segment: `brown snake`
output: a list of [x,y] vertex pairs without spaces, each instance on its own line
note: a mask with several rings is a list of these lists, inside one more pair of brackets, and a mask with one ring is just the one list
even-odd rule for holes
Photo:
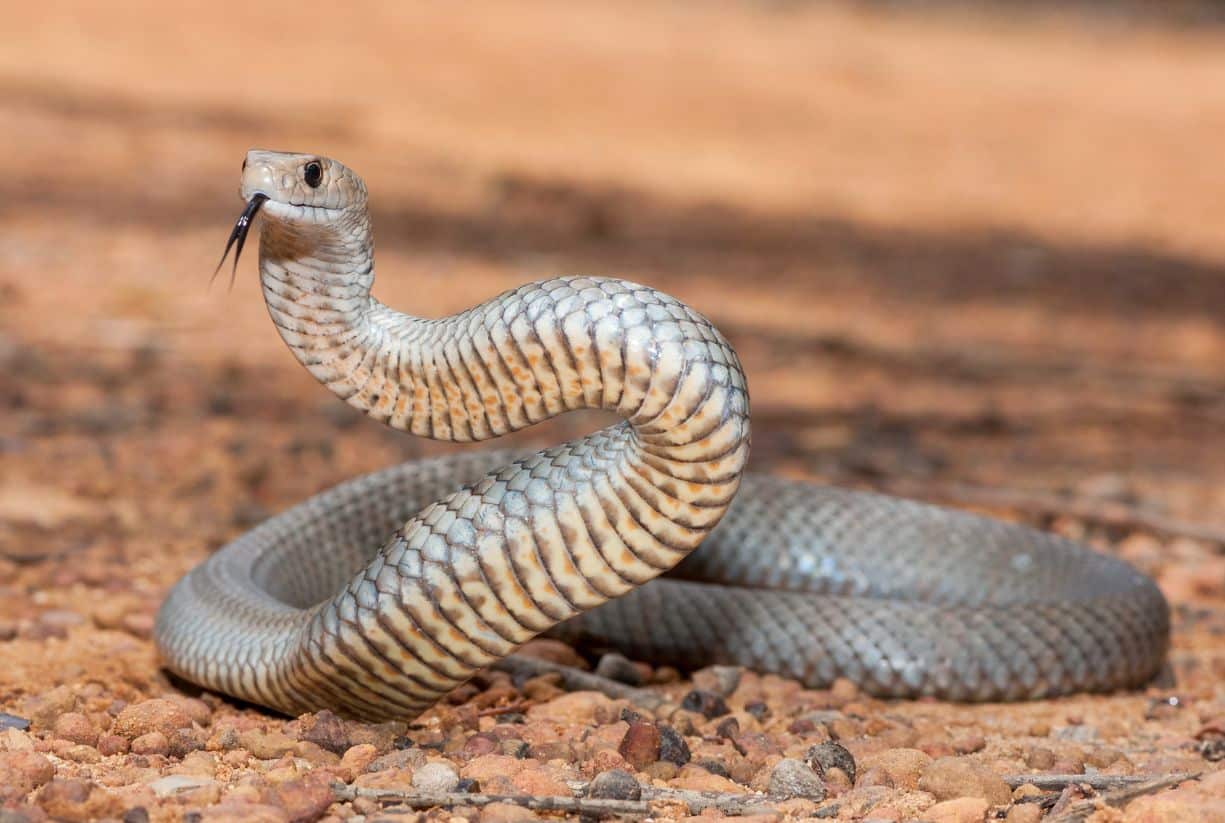
[[816,687],[846,675],[874,694],[974,700],[1014,699],[1137,686],[1159,670],[1168,641],[1168,606],[1154,584],[1127,564],[1052,535],[963,513],[876,495],[742,474],[750,442],[748,389],[735,353],[709,320],[652,288],[614,279],[564,278],[529,284],[452,317],[432,321],[399,313],[373,298],[373,250],[365,184],[341,163],[318,156],[251,151],[244,162],[241,193],[248,205],[229,240],[239,253],[255,213],[261,214],[260,277],[270,316],[292,352],[320,382],[351,405],[394,428],[442,441],[483,441],[580,407],[614,411],[624,422],[531,456],[486,452],[405,464],[348,482],[278,515],[217,552],[177,583],[155,625],[157,645],[169,669],[198,684],[289,713],[328,708],[362,718],[409,717],[541,631],[684,667],[724,661],[782,674]]

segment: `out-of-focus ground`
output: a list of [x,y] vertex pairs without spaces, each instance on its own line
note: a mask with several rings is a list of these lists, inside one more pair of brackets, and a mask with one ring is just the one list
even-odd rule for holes
[[[238,165],[251,146],[320,152],[346,161],[369,182],[378,242],[377,293],[388,304],[428,316],[455,311],[525,281],[569,272],[611,275],[652,283],[710,315],[736,345],[751,379],[755,468],[969,504],[995,500],[994,512],[1084,537],[1155,574],[1174,606],[1175,630],[1167,681],[1143,694],[1076,698],[1011,707],[877,702],[750,679],[729,700],[738,709],[762,695],[772,711],[750,745],[692,724],[689,745],[725,754],[738,789],[759,788],[779,754],[801,753],[822,734],[795,723],[815,709],[860,761],[896,749],[957,756],[996,775],[1075,768],[1145,776],[1218,769],[1225,741],[1225,542],[1225,415],[1225,29],[1066,16],[795,3],[649,3],[253,4],[245,9],[129,2],[76,8],[34,3],[6,9],[0,62],[0,711],[35,720],[29,732],[0,731],[0,757],[35,748],[55,769],[1,800],[30,817],[119,816],[138,807],[163,820],[213,806],[292,817],[276,788],[311,772],[356,779],[318,752],[283,749],[261,759],[224,730],[274,736],[282,724],[268,714],[207,698],[187,742],[135,746],[113,727],[126,705],[180,693],[157,667],[149,636],[152,613],[173,580],[229,538],[297,500],[362,471],[441,450],[355,416],[292,362],[265,316],[249,254],[231,291],[207,280],[238,209]],[[892,776],[893,789],[828,785],[840,817],[921,818],[940,797]],[[1134,801],[1125,812],[1132,819],[1221,819],[1225,781]],[[477,770],[464,737],[500,718],[456,729],[446,708],[397,740],[402,750],[444,752],[461,775]],[[558,780],[587,778],[612,762],[595,745],[523,759]],[[551,443],[588,425],[570,418],[527,432],[521,442]],[[671,786],[699,784],[692,765],[638,774]],[[529,733],[548,715],[549,691],[526,691]],[[611,740],[617,732],[588,719],[557,734]],[[361,803],[337,802],[309,814],[371,814]],[[199,785],[165,789],[173,774],[193,774]],[[518,791],[548,793],[524,770]]]

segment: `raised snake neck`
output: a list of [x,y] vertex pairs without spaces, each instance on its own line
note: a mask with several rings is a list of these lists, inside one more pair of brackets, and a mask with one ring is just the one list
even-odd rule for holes
[[[277,516],[222,549],[178,583],[159,613],[155,637],[168,668],[201,685],[289,713],[328,708],[365,719],[413,716],[477,671],[543,631],[686,667],[724,661],[783,674],[815,687],[846,675],[880,696],[930,695],[965,700],[1011,699],[1134,686],[1158,671],[1168,642],[1168,607],[1153,583],[1128,565],[1052,535],[921,504],[764,477],[743,477],[749,434],[748,390],[734,351],[706,318],[657,290],[615,279],[565,278],[526,285],[453,317],[427,321],[394,311],[372,298],[373,256],[364,185],[350,170],[326,158],[252,151],[244,164],[243,191],[256,211],[265,197],[259,272],[270,315],[289,348],[320,382],[355,407],[392,427],[441,440],[485,440],[579,407],[612,410],[625,422],[519,460],[491,451],[406,464],[349,482]],[[323,164],[318,187],[302,183],[310,163]]]

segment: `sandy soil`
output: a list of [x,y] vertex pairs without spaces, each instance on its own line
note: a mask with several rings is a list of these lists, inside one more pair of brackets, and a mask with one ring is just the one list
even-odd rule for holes
[[[8,10],[0,59],[0,529],[0,711],[33,722],[0,721],[0,784],[29,785],[0,796],[0,819],[109,817],[278,819],[382,814],[370,799],[304,801],[329,780],[410,787],[427,761],[506,792],[553,794],[616,765],[659,787],[766,789],[777,762],[834,737],[860,762],[859,783],[826,774],[825,799],[766,804],[776,814],[981,820],[979,807],[917,780],[924,758],[956,757],[988,777],[1071,770],[1145,776],[1219,771],[1225,744],[1225,235],[1222,231],[1225,29],[1182,30],[1081,18],[928,15],[819,4],[685,3],[356,4],[351,12],[286,2],[231,9],[130,2],[93,9],[30,5]],[[1144,693],[983,707],[870,701],[845,688],[813,693],[748,674],[728,696],[740,733],[691,712],[641,721],[679,729],[696,756],[679,770],[619,753],[631,723],[593,697],[575,710],[551,683],[488,678],[409,729],[345,728],[331,737],[210,696],[198,701],[160,672],[148,637],[153,611],[174,579],[233,535],[305,496],[362,471],[441,450],[357,418],[292,363],[267,320],[248,259],[232,289],[206,283],[235,214],[238,164],[249,146],[325,152],[359,169],[373,190],[382,300],[427,316],[456,310],[530,279],[577,271],[646,281],[681,297],[712,317],[740,349],[754,393],[754,468],[968,504],[1082,537],[1154,574],[1174,606],[1175,628],[1168,676]],[[1094,819],[1223,819],[1225,784],[1217,774]],[[1084,794],[1075,787],[1028,802],[991,795],[991,809],[1020,821]],[[564,419],[525,433],[520,441],[543,444],[584,431],[590,421]],[[693,764],[704,758],[731,765],[725,776]],[[693,684],[663,686],[679,700]],[[497,754],[471,739],[497,737]]]

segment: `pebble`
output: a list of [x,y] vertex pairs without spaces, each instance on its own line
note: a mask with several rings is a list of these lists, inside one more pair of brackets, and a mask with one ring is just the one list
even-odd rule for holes
[[770,775],[767,792],[772,796],[786,798],[798,797],[819,800],[825,799],[825,784],[814,770],[802,761],[790,758],[784,758],[775,765]]
[[30,727],[30,721],[26,718],[2,712],[0,712],[0,731],[11,728],[21,731],[27,731]]
[[53,730],[55,737],[76,743],[92,746],[96,744],[98,739],[98,732],[86,716],[78,712],[66,712],[58,717],[54,723]]
[[995,774],[977,765],[960,758],[948,757],[934,761],[924,769],[918,783],[918,788],[931,794],[941,801],[967,797],[981,798],[993,805],[1007,804],[1011,797],[1011,791],[1005,782]]
[[688,763],[691,758],[691,752],[683,736],[670,726],[661,724],[659,728],[660,736],[659,759],[674,764],[679,767]]
[[54,777],[54,767],[50,760],[42,754],[32,751],[0,752],[0,804],[7,802],[16,802],[35,789],[45,784]]
[[1024,756],[1026,765],[1032,769],[1040,771],[1050,771],[1057,759],[1055,752],[1045,747],[1039,746],[1031,746],[1025,752]]
[[180,728],[190,728],[192,724],[191,717],[173,702],[163,699],[151,699],[129,705],[119,712],[110,731],[131,740],[152,732],[158,732],[168,739],[171,733]]
[[612,769],[598,774],[587,787],[587,796],[598,799],[637,800],[641,798],[641,787],[635,778],[626,771],[619,769]]
[[98,740],[97,747],[100,753],[104,756],[110,756],[127,753],[131,747],[128,740],[121,736],[113,734],[106,734],[100,736]]
[[102,757],[98,750],[91,746],[83,744],[74,744],[60,753],[60,756],[65,759],[80,763],[97,763],[101,761]]
[[529,821],[535,821],[539,819],[532,810],[516,804],[501,802],[487,805],[481,810],[479,820],[483,823],[525,823]]
[[868,768],[878,768],[888,774],[896,787],[906,789],[915,789],[922,773],[933,761],[930,756],[916,749],[899,748],[888,750],[879,754],[863,758],[863,767]]
[[148,784],[150,789],[159,797],[168,797],[194,790],[199,788],[216,784],[216,781],[210,778],[175,774],[162,777]]
[[1014,804],[1008,811],[1005,817],[1006,823],[1038,823],[1042,815],[1042,807],[1037,803],[1024,803],[1022,804]]
[[709,791],[739,793],[743,793],[743,787],[735,783],[725,776],[713,773],[695,764],[689,764],[681,769],[677,776],[670,781],[671,785],[676,788],[698,791]]
[[961,797],[956,799],[947,800],[936,804],[923,813],[923,819],[932,823],[981,823],[985,818],[989,804],[985,799],[974,797]]
[[560,695],[540,704],[530,707],[527,711],[527,718],[531,720],[564,723],[601,725],[619,720],[621,704],[597,692],[578,691]]
[[252,729],[239,734],[240,746],[249,751],[252,757],[263,760],[275,759],[293,750],[296,741],[279,731],[266,731],[258,729]]
[[277,786],[268,793],[267,801],[284,809],[292,823],[307,823],[320,819],[335,800],[328,776],[311,774],[299,779],[288,781]]
[[640,721],[630,724],[628,729],[618,748],[618,752],[630,765],[639,770],[660,759],[661,739],[661,733],[655,724]]
[[66,686],[58,686],[40,695],[32,695],[24,700],[21,707],[22,715],[28,717],[33,727],[41,729],[49,729],[53,727],[56,720],[60,715],[76,709],[77,699],[74,693]]
[[40,791],[37,798],[38,805],[49,815],[57,820],[68,821],[89,821],[101,818],[118,816],[123,807],[119,799],[99,787],[90,781],[79,779],[56,779],[46,784]]
[[827,770],[836,768],[841,770],[852,784],[856,781],[856,762],[850,751],[840,744],[832,741],[810,747],[804,756],[804,761],[819,774],[824,775]]
[[622,655],[615,653],[607,653],[600,658],[594,671],[598,675],[619,682],[634,686],[644,685],[649,678],[649,673],[644,671],[642,667]]
[[459,776],[452,766],[438,762],[431,762],[414,771],[412,779],[412,787],[423,794],[442,794],[455,791],[459,782]]
[[165,734],[158,731],[154,731],[139,736],[131,741],[131,753],[139,755],[167,755],[169,751],[169,743]]
[[324,749],[339,755],[349,749],[351,744],[347,725],[331,711],[323,710],[311,715],[305,715],[299,719],[296,737],[315,744]]
[[745,668],[737,666],[717,665],[698,670],[692,674],[692,681],[696,689],[710,692],[721,697],[728,697],[735,692],[744,676]]
[[698,689],[694,689],[685,695],[681,705],[684,710],[696,712],[708,719],[719,717],[730,713],[730,709],[722,697],[715,692]]

